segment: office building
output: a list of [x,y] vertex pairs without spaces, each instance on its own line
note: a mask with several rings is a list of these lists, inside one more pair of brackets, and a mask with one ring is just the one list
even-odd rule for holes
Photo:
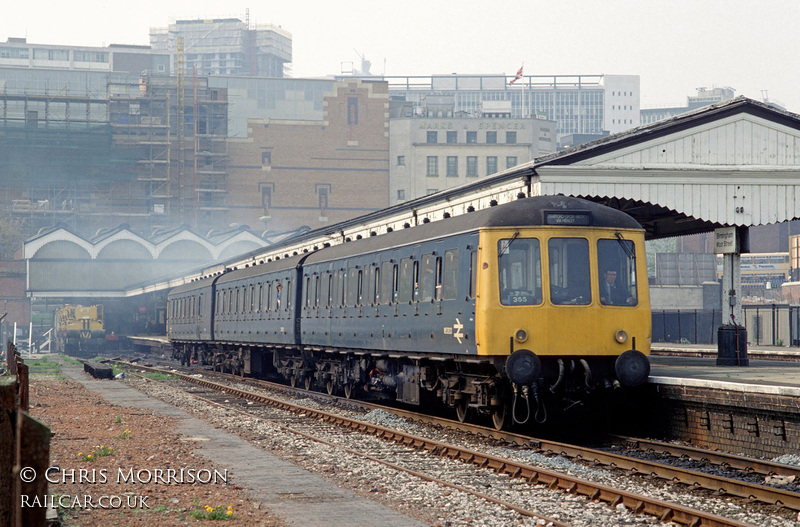
[[219,19],[179,20],[165,28],[154,28],[150,30],[150,43],[154,51],[166,53],[171,57],[174,72],[181,68],[186,74],[209,75],[239,75],[269,77],[284,77],[286,65],[292,61],[292,41],[290,32],[274,25],[259,25],[253,28],[247,19],[243,21],[237,18]]

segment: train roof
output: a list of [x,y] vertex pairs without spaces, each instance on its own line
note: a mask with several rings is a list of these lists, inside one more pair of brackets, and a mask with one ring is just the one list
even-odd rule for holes
[[343,244],[317,251],[309,256],[305,263],[314,263],[361,253],[388,249],[469,232],[476,232],[482,228],[503,227],[572,226],[577,228],[596,227],[605,227],[625,229],[642,229],[639,223],[626,213],[600,204],[577,198],[562,196],[540,196],[526,198],[478,211],[382,235]]
[[221,284],[232,281],[259,275],[269,272],[273,272],[296,268],[302,259],[308,255],[303,254],[299,255],[283,258],[260,264],[254,264],[248,267],[226,272],[220,277],[217,283]]
[[324,248],[312,253],[297,255],[227,272],[220,276],[204,278],[174,288],[170,294],[188,292],[209,286],[215,278],[219,284],[272,272],[296,268],[306,258],[305,263],[315,263],[374,251],[390,249],[464,233],[475,232],[482,228],[503,227],[570,226],[577,228],[596,227],[605,227],[625,229],[643,229],[636,220],[622,211],[583,199],[564,196],[540,196],[516,200],[516,201],[399,231]]

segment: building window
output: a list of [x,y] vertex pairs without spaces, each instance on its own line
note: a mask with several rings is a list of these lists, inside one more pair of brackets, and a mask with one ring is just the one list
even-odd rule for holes
[[471,144],[477,143],[477,132],[475,131],[467,131],[466,134],[466,143]]
[[486,172],[488,176],[497,172],[497,156],[487,156],[486,161]]
[[316,184],[316,190],[318,194],[318,203],[320,211],[320,215],[324,215],[325,210],[328,208],[328,197],[331,190],[331,184]]
[[515,166],[518,164],[518,160],[517,156],[507,156],[506,159],[506,168],[510,168]]
[[348,106],[347,125],[358,125],[358,97],[348,97]]
[[497,142],[497,132],[495,131],[487,131],[486,134],[486,143],[489,144],[496,144]]
[[397,200],[400,201],[405,200],[405,190],[403,189],[399,189],[401,190],[397,190]]
[[434,189],[428,188],[426,192],[426,195],[429,195],[434,194],[438,192],[438,189]]
[[438,177],[438,156],[427,156],[427,177]]
[[477,156],[467,156],[467,171],[466,175],[469,177],[478,177],[478,172],[477,168],[478,164],[478,160]]
[[458,156],[447,156],[446,176],[451,177],[458,177]]
[[397,156],[397,166],[405,166],[405,156],[401,155],[402,156]]
[[434,144],[438,142],[438,132],[436,131],[428,131],[427,134],[427,138],[426,142],[429,144]]
[[517,132],[515,131],[510,131],[506,132],[506,143],[509,144],[516,144],[517,142]]
[[447,131],[446,134],[446,142],[449,144],[453,144],[457,143],[457,131]]

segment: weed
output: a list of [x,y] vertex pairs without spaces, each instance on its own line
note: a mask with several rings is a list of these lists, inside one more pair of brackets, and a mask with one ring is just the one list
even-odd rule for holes
[[[112,447],[109,447],[102,445],[98,448],[96,453],[97,457],[114,456],[115,454]],[[95,452],[94,449],[93,452]]]
[[61,364],[55,361],[50,360],[47,356],[39,359],[26,359],[25,364],[28,365],[30,373],[41,374],[57,374],[61,373]]
[[193,518],[201,520],[205,519],[210,520],[218,520],[222,519],[224,520],[233,519],[233,511],[232,506],[228,506],[226,510],[222,505],[213,507],[206,505],[202,508],[199,508],[190,513]]
[[170,380],[174,379],[174,375],[158,372],[144,372],[139,374],[146,378],[154,380]]
[[78,458],[84,461],[93,462],[95,461],[97,457],[95,452],[93,449],[92,452],[84,454],[85,453],[79,452],[78,454]]

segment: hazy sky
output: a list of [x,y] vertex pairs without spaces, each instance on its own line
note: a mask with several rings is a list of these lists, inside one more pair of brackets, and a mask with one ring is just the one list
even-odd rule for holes
[[247,2],[236,0],[148,0],[126,1],[73,0],[5,1],[0,18],[0,42],[10,37],[27,37],[29,43],[101,46],[116,43],[148,45],[150,27],[165,27],[174,20],[219,17],[241,17],[249,7],[251,23],[278,25],[292,33],[293,42],[293,77],[310,77],[341,73],[343,63],[359,63],[357,51],[372,62],[372,73],[391,75],[426,75],[446,73],[514,74],[524,62],[524,74],[632,74],[641,76],[641,107],[683,105],[697,87],[730,86],[740,95],[762,100],[762,91],[791,111],[800,113],[800,0],[563,0],[559,2],[528,0],[402,0],[396,3],[379,0],[302,1],[290,0]]

